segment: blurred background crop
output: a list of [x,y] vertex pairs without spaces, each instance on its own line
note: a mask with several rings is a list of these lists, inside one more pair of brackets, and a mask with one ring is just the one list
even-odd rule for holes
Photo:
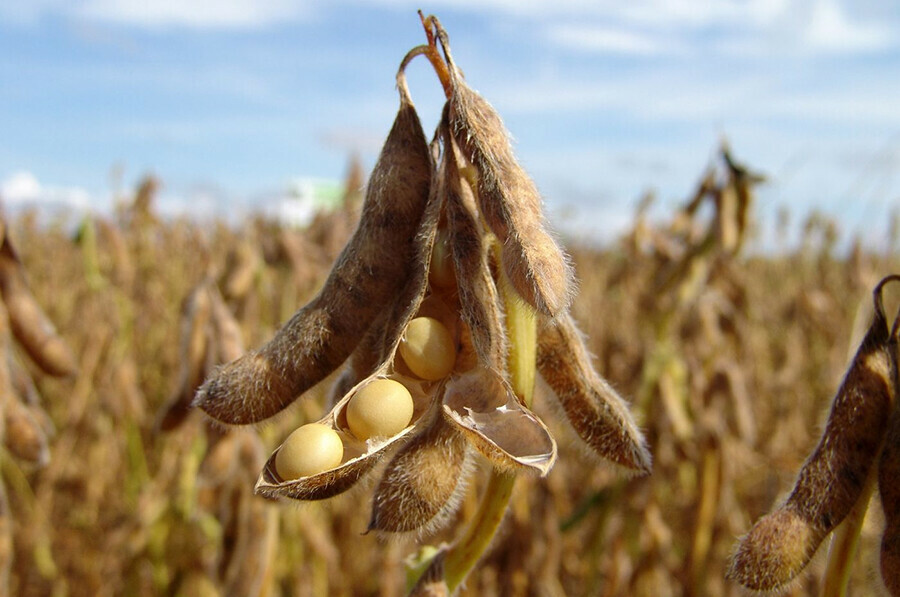
[[[278,211],[282,200],[340,181],[350,154],[359,154],[368,170],[391,122],[395,104],[393,76],[400,56],[423,39],[414,10],[437,13],[448,28],[470,83],[496,105],[515,138],[518,155],[541,188],[556,228],[585,240],[608,242],[626,228],[641,194],[654,189],[665,209],[687,194],[724,134],[747,161],[771,178],[760,190],[762,222],[771,223],[782,206],[800,214],[815,209],[839,218],[843,232],[865,231],[870,242],[883,241],[885,215],[900,197],[900,6],[885,0],[825,0],[581,2],[439,1],[426,6],[401,0],[316,2],[293,0],[160,1],[126,0],[8,0],[0,5],[0,115],[0,192],[6,205],[43,202],[107,211],[117,190],[152,172],[164,182],[158,199],[161,212],[233,217],[257,209]],[[441,94],[426,63],[416,61],[410,71],[412,93],[428,129],[440,114]]]
[[[12,324],[0,318],[0,595],[394,596],[405,594],[404,558],[419,547],[413,536],[386,543],[362,533],[370,517],[365,488],[324,504],[274,505],[251,494],[266,456],[295,428],[326,412],[327,383],[316,387],[290,411],[257,429],[222,430],[185,407],[210,368],[260,344],[317,291],[356,223],[363,185],[398,107],[393,77],[404,53],[425,40],[416,9],[440,16],[469,83],[495,105],[513,135],[517,154],[544,194],[549,218],[573,256],[580,287],[572,312],[587,334],[598,371],[629,399],[654,455],[654,473],[634,480],[587,459],[556,416],[546,416],[560,442],[560,461],[546,479],[520,479],[499,538],[462,591],[463,596],[737,596],[745,593],[723,577],[735,539],[784,495],[817,439],[830,402],[869,319],[872,286],[900,267],[900,5],[884,0],[641,1],[627,2],[477,0],[416,5],[403,0],[307,2],[284,0],[5,0],[0,5],[0,199],[3,215],[0,290]],[[11,300],[30,295],[71,350],[73,374],[44,369],[20,334]],[[883,595],[877,553],[884,519],[876,496],[864,522],[849,595]],[[423,59],[409,67],[410,88],[427,133],[436,125],[443,99],[439,83]],[[788,594],[819,594],[827,545]],[[476,508],[477,482],[461,506],[460,521]],[[549,390],[539,383],[535,411],[546,414]],[[428,542],[452,539],[452,528]]]

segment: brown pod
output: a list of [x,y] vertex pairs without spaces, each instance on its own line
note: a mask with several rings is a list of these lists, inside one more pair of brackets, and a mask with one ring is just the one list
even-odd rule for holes
[[227,363],[240,357],[245,351],[240,325],[226,304],[216,286],[210,285],[208,289],[212,312],[212,324],[216,364]]
[[477,171],[476,193],[479,206],[487,224],[501,241],[503,266],[515,290],[528,304],[553,318],[568,308],[573,297],[573,269],[562,249],[547,231],[542,214],[541,198],[533,182],[514,157],[506,128],[494,108],[482,97],[465,83],[453,62],[446,33],[438,27],[438,33],[447,58],[452,86],[449,117],[451,131],[462,152]]
[[[3,483],[0,483],[0,595],[9,595],[9,580],[14,555],[13,536],[13,521],[12,514],[7,497],[5,488]],[[0,220],[0,231],[2,231],[2,220]]]
[[[882,578],[887,589],[895,597],[900,597],[900,407],[895,403],[879,462],[878,481],[880,495],[885,518],[885,529],[882,537],[880,563]],[[900,346],[900,313],[892,327],[889,351],[894,357],[894,388],[899,387],[897,357]]]
[[503,368],[506,352],[506,339],[499,308],[500,300],[489,266],[489,246],[486,235],[479,222],[474,199],[469,184],[461,179],[452,140],[448,136],[445,142],[445,167],[443,175],[447,189],[446,207],[451,237],[451,249],[457,280],[462,319],[468,326],[476,353],[481,362],[487,365]]
[[446,555],[446,551],[440,551],[432,560],[424,572],[420,577],[409,593],[409,597],[450,597],[451,593],[445,580],[444,561]]
[[[383,344],[379,347],[372,346],[373,353],[383,355],[384,359],[369,376],[350,389],[318,424],[330,428],[338,437],[342,446],[342,456],[338,465],[323,471],[287,480],[279,475],[277,465],[283,444],[270,456],[256,484],[255,491],[265,497],[274,499],[284,497],[301,500],[314,500],[325,499],[346,491],[372,469],[390,448],[414,432],[423,422],[423,417],[432,405],[441,387],[430,382],[408,378],[395,371],[393,364],[404,329],[420,308],[427,288],[428,270],[439,218],[443,205],[442,197],[435,191],[430,194],[420,230],[415,238],[416,246],[415,256],[411,261],[412,274],[388,304],[381,305],[382,315],[366,342],[374,345],[380,337]],[[390,437],[377,437],[361,440],[353,435],[347,411],[350,402],[358,390],[371,383],[388,377],[404,386],[408,390],[413,402],[412,417],[408,426]]]
[[43,312],[30,292],[21,263],[8,237],[4,237],[0,252],[0,292],[6,305],[12,333],[35,363],[47,374],[60,377],[73,375],[77,369],[75,358],[65,341],[60,337],[52,323]]
[[537,367],[538,371],[557,396],[569,421],[581,439],[600,456],[617,464],[648,475],[651,468],[651,457],[641,433],[634,422],[626,403],[604,379],[597,374],[593,367],[583,338],[569,314],[564,314],[554,319],[540,318],[538,336]]
[[896,378],[896,345],[892,343],[882,301],[882,288],[889,281],[900,280],[900,276],[891,276],[881,281],[873,292],[874,318],[836,395],[820,442],[801,469],[793,491],[780,507],[760,520],[739,543],[727,576],[754,590],[772,590],[784,585],[805,567],[823,539],[844,519],[858,499],[883,442],[894,398]]
[[255,423],[275,415],[344,362],[413,268],[416,237],[428,197],[431,180],[432,160],[416,111],[403,85],[401,85],[401,105],[395,121],[372,173],[358,228],[338,259],[318,296],[294,315],[267,344],[218,370],[199,391],[195,403],[217,420],[231,424]]
[[162,410],[159,419],[158,428],[163,431],[171,431],[180,425],[190,413],[192,400],[197,390],[207,373],[206,365],[210,351],[214,349],[211,336],[212,330],[211,320],[212,308],[208,282],[202,282],[187,298],[182,311],[179,356],[181,367],[176,388],[172,396]]
[[892,596],[900,597],[900,409],[895,408],[880,459],[878,477],[879,488],[885,519],[885,529],[882,537],[880,563],[882,578],[886,587]]
[[50,455],[46,431],[38,421],[41,417],[32,412],[30,407],[25,405],[17,399],[7,400],[5,407],[5,431],[4,442],[11,454],[20,459],[41,466],[46,465],[49,461]]
[[447,521],[458,505],[458,498],[465,486],[467,453],[467,442],[441,415],[438,409],[434,409],[430,423],[396,454],[388,465],[375,491],[369,530],[389,532],[406,532],[420,530],[427,534],[437,530]]

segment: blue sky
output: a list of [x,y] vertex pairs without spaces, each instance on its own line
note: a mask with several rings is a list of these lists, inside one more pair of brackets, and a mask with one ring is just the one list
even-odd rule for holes
[[[280,195],[296,177],[342,178],[351,151],[358,151],[369,168],[397,110],[394,71],[406,51],[424,40],[415,9],[438,14],[450,34],[455,57],[470,83],[498,108],[513,136],[518,156],[537,182],[556,227],[583,238],[609,239],[626,227],[642,192],[655,189],[662,212],[686,197],[725,134],[738,158],[769,175],[771,182],[760,190],[759,215],[765,225],[782,205],[799,215],[816,207],[840,218],[844,231],[883,235],[889,211],[900,206],[900,5],[891,0],[638,0],[633,2],[470,0],[415,3],[404,0],[309,2],[288,0],[6,0],[0,4],[0,192],[7,204],[41,199],[106,208],[112,191],[111,172],[117,167],[127,188],[147,171],[163,179],[161,206],[168,211],[233,213]],[[423,59],[410,66],[410,85],[426,130],[433,130],[442,100],[439,85]]]

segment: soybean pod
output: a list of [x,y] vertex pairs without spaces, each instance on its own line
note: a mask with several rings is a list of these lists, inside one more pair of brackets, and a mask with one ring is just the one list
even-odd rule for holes
[[415,261],[415,241],[427,200],[431,183],[432,161],[427,142],[401,72],[398,77],[401,100],[399,111],[370,178],[358,228],[341,254],[317,297],[293,316],[268,343],[221,368],[202,386],[194,403],[216,419],[227,424],[250,424],[271,417],[291,404],[297,397],[330,374],[347,359],[380,313],[409,276]]
[[900,276],[889,276],[881,281],[873,291],[874,319],[837,392],[820,441],[801,469],[792,492],[776,510],[759,520],[739,544],[728,572],[728,577],[754,590],[773,590],[788,582],[806,566],[824,538],[842,522],[858,499],[871,468],[876,461],[884,440],[895,396],[897,368],[896,343],[892,341],[883,305],[882,289],[889,281],[900,281]]

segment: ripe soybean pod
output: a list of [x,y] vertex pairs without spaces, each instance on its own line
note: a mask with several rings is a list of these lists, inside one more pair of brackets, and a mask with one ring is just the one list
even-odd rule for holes
[[436,400],[425,428],[409,441],[392,459],[385,470],[374,494],[372,515],[369,525],[369,530],[388,532],[422,531],[426,533],[437,530],[457,508],[465,485],[468,470],[467,461],[468,445],[463,436],[443,418],[440,412],[440,402]]
[[538,333],[537,370],[556,394],[570,423],[579,436],[596,454],[617,464],[644,474],[649,474],[651,467],[651,456],[625,402],[606,381],[595,372],[582,336],[568,313],[553,319],[541,318]]
[[565,254],[545,227],[542,215],[541,198],[534,183],[514,157],[506,129],[498,114],[487,101],[464,82],[452,59],[447,35],[435,18],[434,23],[447,60],[452,88],[449,116],[451,131],[462,152],[477,171],[476,195],[479,207],[487,224],[500,240],[503,266],[515,290],[525,301],[544,314],[554,317],[567,309],[572,300],[573,270]]
[[485,232],[480,224],[474,198],[468,183],[461,178],[452,139],[447,134],[445,142],[445,183],[447,187],[447,201],[446,206],[451,233],[451,251],[457,279],[462,319],[469,327],[476,352],[480,361],[488,366],[503,368],[507,349],[506,339],[500,312],[495,306],[499,304],[499,296],[490,271],[489,260],[490,247]]
[[54,326],[41,309],[30,292],[21,262],[8,237],[4,235],[0,252],[0,293],[5,304],[12,333],[34,362],[47,374],[61,377],[73,375],[77,369],[75,358],[65,341],[58,335]]
[[398,75],[400,108],[370,178],[358,228],[341,254],[317,297],[293,316],[268,343],[218,370],[200,389],[195,403],[217,420],[231,424],[255,423],[272,416],[288,406],[300,395],[331,373],[347,359],[395,291],[409,275],[414,262],[416,237],[428,197],[431,181],[432,161],[428,145],[401,71]]
[[[894,398],[895,402],[879,463],[878,480],[879,489],[885,520],[885,527],[881,543],[880,566],[883,581],[890,594],[895,597],[900,596],[900,407]],[[893,325],[890,342],[892,353],[897,360],[900,347],[900,328],[900,313]],[[897,363],[895,359],[894,379],[895,391],[900,385],[897,376]]]
[[806,566],[821,542],[847,515],[859,497],[870,469],[874,464],[882,446],[895,397],[897,368],[896,344],[892,339],[883,307],[882,289],[890,281],[900,281],[900,275],[884,278],[873,291],[874,313],[873,321],[856,354],[837,392],[820,441],[801,469],[791,495],[776,510],[759,520],[739,544],[727,576],[754,590],[773,590],[788,582]]

